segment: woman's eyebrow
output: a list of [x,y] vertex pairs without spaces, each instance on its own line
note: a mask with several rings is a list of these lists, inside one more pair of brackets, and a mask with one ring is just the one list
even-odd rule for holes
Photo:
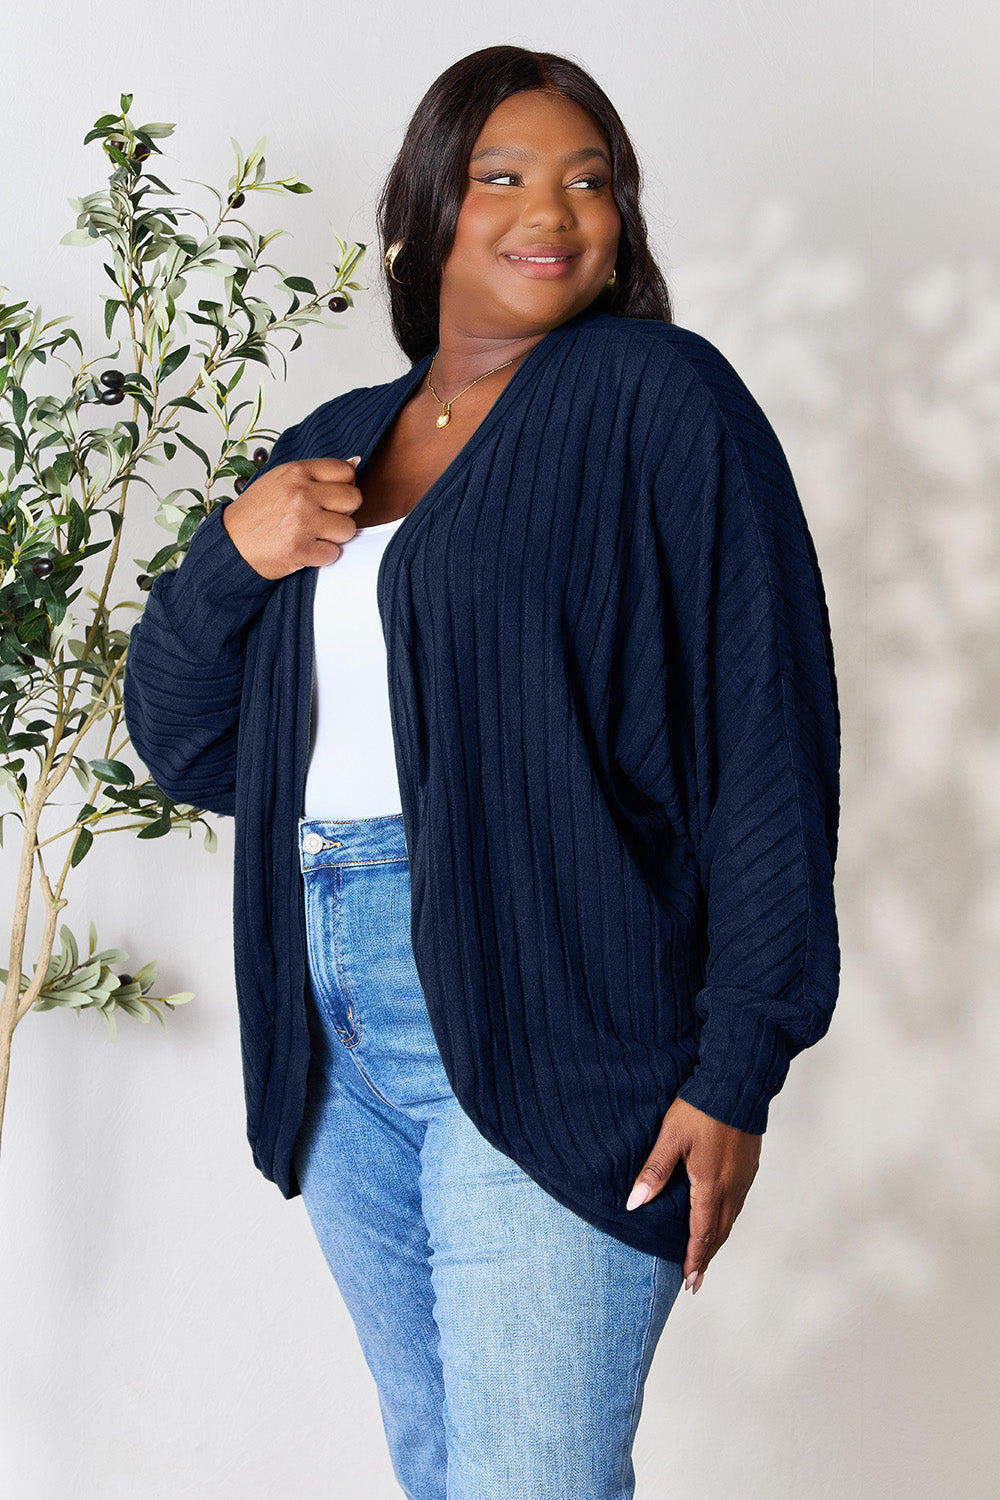
[[[489,156],[500,156],[527,161],[537,160],[537,154],[518,147],[505,147],[497,146],[484,149],[474,154],[470,160],[474,162]],[[607,154],[598,147],[578,149],[563,156],[559,160],[565,165],[595,158],[603,160],[610,169],[612,164]]]

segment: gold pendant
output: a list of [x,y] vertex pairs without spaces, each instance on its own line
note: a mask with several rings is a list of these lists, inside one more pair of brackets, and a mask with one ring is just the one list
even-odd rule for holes
[[450,421],[450,406],[446,405],[443,411],[436,420],[436,425],[440,428],[445,427]]

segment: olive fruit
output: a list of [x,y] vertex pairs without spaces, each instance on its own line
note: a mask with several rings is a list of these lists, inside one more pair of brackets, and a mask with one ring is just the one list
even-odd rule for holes
[[100,378],[100,382],[107,387],[113,389],[119,389],[124,385],[125,377],[124,373],[116,369],[110,369],[101,373]]
[[241,191],[235,195],[230,196],[228,201],[231,208],[239,208],[243,206],[245,202],[245,196]]
[[118,976],[119,982],[119,987],[123,988],[134,983],[134,977],[130,974],[126,973]]
[[0,330],[0,347],[6,350],[6,342],[8,339],[12,341],[12,350],[16,351],[20,343],[20,332],[15,328]]
[[39,578],[44,578],[49,576],[54,570],[54,561],[51,556],[40,556],[33,561],[32,566],[33,575]]
[[349,305],[347,298],[341,295],[335,295],[329,300],[328,305],[329,310],[335,313],[340,313],[346,311]]
[[254,450],[252,457],[252,461],[259,466],[265,464],[269,456],[267,449],[261,447]]
[[234,487],[237,494],[241,494],[249,482],[249,478],[242,476],[236,478]]
[[136,582],[139,589],[143,591],[148,591],[151,587],[154,579],[151,575],[143,573],[138,576]]
[[130,165],[134,167],[150,155],[150,148],[141,142],[136,145],[131,155],[128,155],[129,149],[127,142],[116,138],[108,141],[107,145],[114,148],[127,158]]
[[122,387],[115,389],[108,389],[101,393],[98,398],[99,404],[118,404],[125,399],[126,393]]

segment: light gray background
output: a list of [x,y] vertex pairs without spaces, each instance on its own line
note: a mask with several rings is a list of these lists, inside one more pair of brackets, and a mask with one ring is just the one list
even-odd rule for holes
[[[323,277],[338,234],[373,244],[376,196],[414,105],[441,69],[477,47],[505,41],[570,54],[593,72],[619,106],[645,166],[650,227],[683,324],[705,334],[731,359],[770,417],[789,456],[823,566],[833,623],[844,720],[844,810],[838,880],[844,954],[842,1000],[829,1038],[797,1061],[772,1113],[759,1176],[735,1231],[696,1298],[681,1296],[656,1354],[636,1447],[639,1500],[988,1499],[997,1474],[998,975],[1000,800],[997,769],[998,468],[1000,464],[1000,263],[996,182],[998,11],[984,0],[954,10],[920,0],[711,0],[606,6],[593,0],[508,0],[486,20],[440,5],[176,4],[151,11],[53,0],[41,11],[5,12],[0,282],[51,317],[68,313],[101,354],[101,252],[58,245],[76,219],[66,201],[106,184],[103,155],[82,135],[129,90],[134,121],[176,120],[162,173],[226,186],[233,135],[247,151],[266,134],[269,176],[300,174],[313,194],[249,200],[254,224],[291,230],[272,247],[281,268]],[[9,1500],[244,1500],[396,1497],[370,1378],[303,1211],[255,1172],[246,1141],[231,950],[232,823],[218,819],[219,853],[181,836],[150,845],[102,837],[70,886],[69,925],[160,964],[164,986],[198,993],[163,1029],[122,1020],[116,1045],[93,1015],[30,1014],[16,1034],[0,1178],[0,1470]],[[372,257],[363,278],[372,288],[336,332],[310,328],[284,383],[267,380],[267,422],[278,430],[346,388],[390,379],[406,367],[390,336]],[[133,492],[133,556],[149,556],[165,535],[144,516],[143,490]],[[9,821],[3,908],[15,855]]]

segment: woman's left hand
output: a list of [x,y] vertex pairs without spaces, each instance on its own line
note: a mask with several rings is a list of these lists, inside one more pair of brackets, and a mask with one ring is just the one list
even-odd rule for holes
[[656,1143],[638,1177],[625,1207],[634,1208],[656,1196],[682,1160],[691,1184],[689,1231],[690,1235],[683,1267],[686,1287],[697,1293],[708,1264],[728,1237],[757,1171],[763,1137],[723,1124],[678,1097],[667,1111]]

